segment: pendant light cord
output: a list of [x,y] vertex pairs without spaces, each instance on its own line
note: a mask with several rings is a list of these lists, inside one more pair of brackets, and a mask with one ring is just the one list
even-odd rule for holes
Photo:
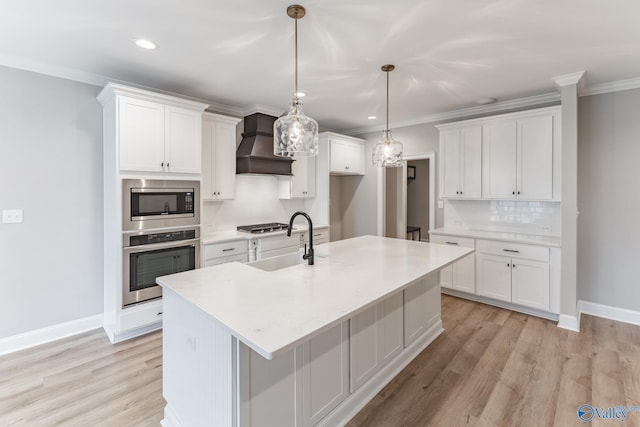
[[385,129],[388,133],[389,127],[389,71],[386,71],[386,127]]
[[298,19],[296,15],[295,22],[295,85],[294,98],[298,99],[298,23]]

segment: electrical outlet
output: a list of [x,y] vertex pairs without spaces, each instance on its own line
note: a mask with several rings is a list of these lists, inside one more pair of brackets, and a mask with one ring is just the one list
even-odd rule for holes
[[453,221],[454,223],[454,225],[462,225],[462,221],[458,219],[457,219]]
[[438,203],[438,207],[439,209],[443,209],[444,207],[444,202],[443,200],[439,200]]
[[552,227],[550,226],[552,225],[546,225],[542,226],[542,231],[547,232],[551,232]]
[[22,223],[23,221],[23,210],[21,209],[12,209],[10,210],[2,210],[2,223],[8,224],[11,223]]
[[187,334],[186,339],[186,343],[189,348],[194,352],[196,351],[196,339],[194,336]]

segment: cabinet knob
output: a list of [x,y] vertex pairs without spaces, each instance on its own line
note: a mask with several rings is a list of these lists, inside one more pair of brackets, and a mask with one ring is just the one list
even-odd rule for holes
[[165,168],[164,167],[164,162],[162,162],[161,165],[161,167]]
[[508,262],[507,267],[511,267],[511,266]]
[[520,195],[521,193],[522,192],[518,191],[517,194]]
[[167,168],[171,167],[170,166],[170,165],[167,161]]
[[516,268],[516,265],[514,264],[512,264],[512,268]]
[[512,191],[512,195],[515,195],[516,194],[515,191]]

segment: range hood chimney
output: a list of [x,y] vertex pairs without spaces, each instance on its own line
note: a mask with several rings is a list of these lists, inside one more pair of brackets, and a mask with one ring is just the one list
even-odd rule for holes
[[273,127],[276,117],[271,116],[260,113],[255,113],[244,118],[244,131],[241,142],[237,150],[236,157],[236,174],[261,174],[284,175],[292,175],[291,170],[292,159],[284,157],[278,157],[273,154]]

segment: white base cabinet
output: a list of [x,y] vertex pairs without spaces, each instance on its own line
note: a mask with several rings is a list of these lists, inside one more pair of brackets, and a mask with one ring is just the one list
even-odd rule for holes
[[484,296],[546,311],[550,311],[550,249],[545,247],[502,242],[478,240],[476,257],[477,263],[478,295]]
[[[348,319],[314,336],[307,341],[271,360],[265,359],[240,342],[223,327],[169,289],[164,295],[163,370],[163,393],[167,402],[162,427],[227,426],[250,427],[300,427],[345,425],[378,392],[442,332],[440,317],[440,290],[437,284],[437,274],[431,274]],[[372,360],[368,352],[375,354]]]
[[[459,290],[464,292],[475,293],[475,254],[470,255],[445,268],[440,271],[440,286],[453,289]],[[430,243],[435,243],[474,248],[476,240],[472,239],[453,236],[432,235],[430,238]]]
[[203,257],[201,264],[203,267],[207,267],[235,261],[245,263],[249,261],[248,241],[244,239],[217,243],[204,244],[201,252]]

